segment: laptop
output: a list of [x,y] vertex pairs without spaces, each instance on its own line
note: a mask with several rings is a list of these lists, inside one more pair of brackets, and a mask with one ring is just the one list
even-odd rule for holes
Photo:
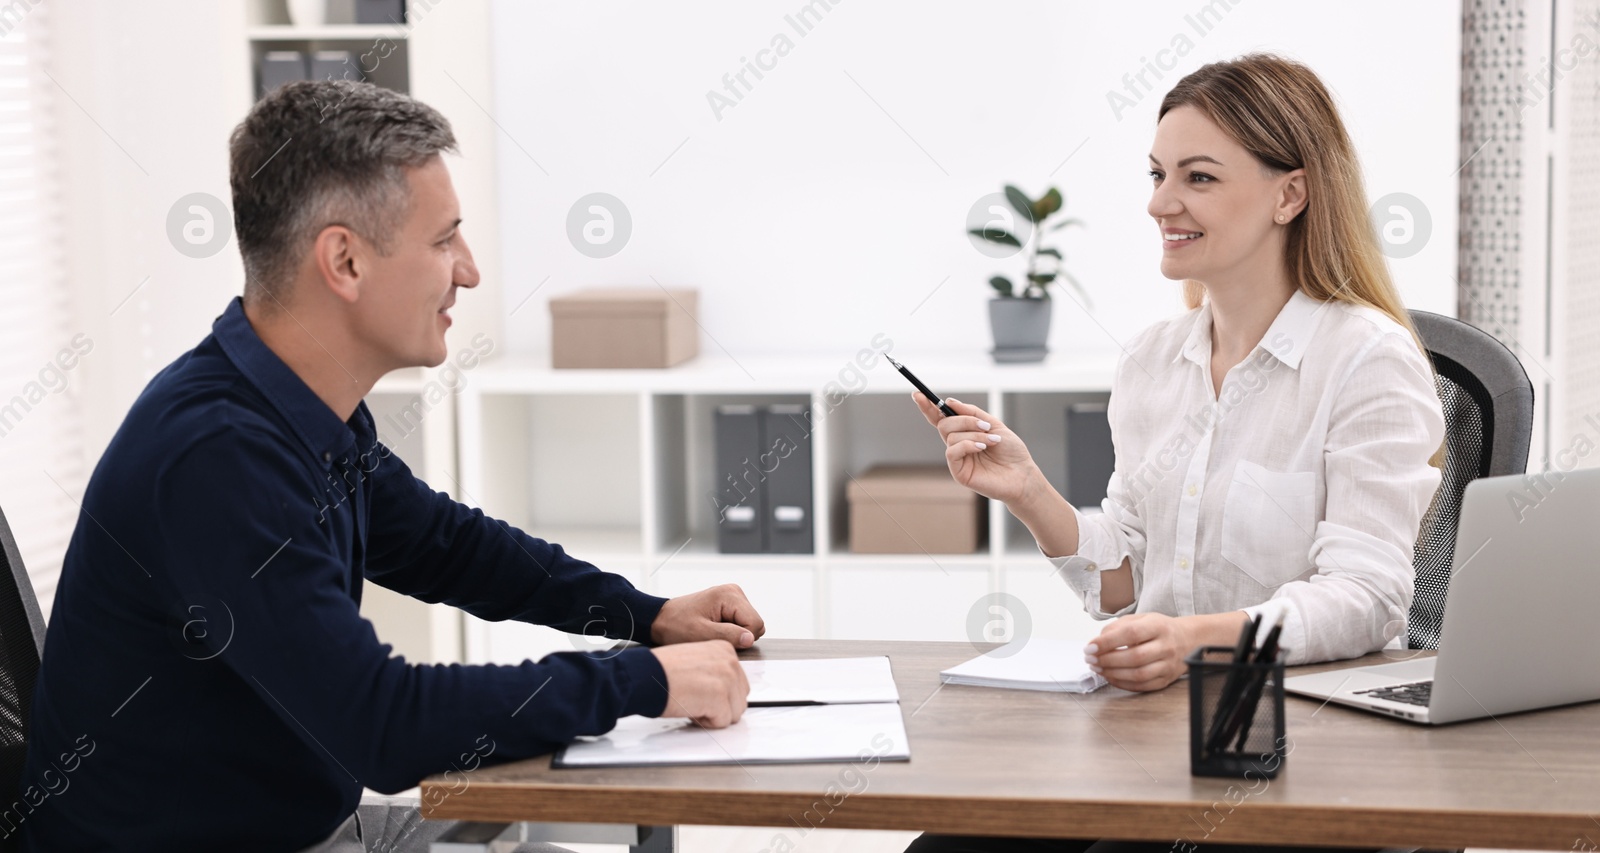
[[1287,692],[1426,724],[1449,723],[1600,699],[1600,634],[1593,627],[1600,582],[1600,468],[1478,479],[1465,488],[1439,651],[1436,656],[1285,678]]

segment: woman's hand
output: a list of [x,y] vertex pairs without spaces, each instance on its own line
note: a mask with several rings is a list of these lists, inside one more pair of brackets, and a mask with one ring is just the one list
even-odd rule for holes
[[966,487],[984,496],[1010,504],[1021,499],[1034,484],[1038,469],[1021,439],[994,416],[972,405],[949,398],[945,400],[958,414],[946,416],[920,393],[913,393],[913,398],[929,423],[937,428],[946,446],[946,460],[954,479]]
[[1249,616],[1243,610],[1222,613],[1175,617],[1152,612],[1134,614],[1117,619],[1085,646],[1085,660],[1113,686],[1132,691],[1155,691],[1167,686],[1186,673],[1185,657],[1199,645],[1233,645]]
[[1130,691],[1153,691],[1166,687],[1186,672],[1184,658],[1196,644],[1190,636],[1183,619],[1156,613],[1139,613],[1117,619],[1085,647],[1085,660],[1112,685]]

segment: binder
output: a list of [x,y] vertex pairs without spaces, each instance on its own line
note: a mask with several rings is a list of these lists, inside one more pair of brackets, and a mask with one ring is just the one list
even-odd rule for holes
[[262,57],[259,68],[259,95],[264,97],[268,93],[285,84],[308,79],[309,73],[306,56],[302,52],[294,50],[272,50],[265,53]]
[[1114,466],[1114,451],[1106,404],[1085,404],[1068,405],[1066,413],[1067,500],[1075,507],[1082,509],[1098,508],[1106,496],[1107,488]]
[[714,469],[712,489],[718,513],[717,540],[719,553],[761,553],[764,549],[764,526],[763,475],[759,467],[760,447],[760,418],[754,405],[722,405],[714,413]]
[[355,22],[359,24],[397,24],[402,25],[406,23],[406,12],[404,0],[356,0],[355,13]]
[[353,52],[346,50],[319,50],[312,53],[310,64],[310,79],[316,81],[341,80],[362,81],[364,76]]
[[759,468],[766,473],[764,528],[766,550],[771,553],[800,554],[813,553],[812,482],[812,456],[808,404],[774,404],[762,411],[761,447],[764,457]]

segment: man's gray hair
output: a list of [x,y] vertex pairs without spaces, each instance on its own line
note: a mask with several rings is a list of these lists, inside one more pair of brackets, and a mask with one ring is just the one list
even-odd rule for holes
[[438,153],[457,149],[449,122],[437,111],[405,95],[367,83],[328,80],[291,83],[275,90],[257,103],[230,136],[230,176],[234,222],[246,276],[245,300],[256,304],[280,301],[316,235],[329,225],[344,225],[388,255],[395,235],[411,212],[406,170],[423,165]]

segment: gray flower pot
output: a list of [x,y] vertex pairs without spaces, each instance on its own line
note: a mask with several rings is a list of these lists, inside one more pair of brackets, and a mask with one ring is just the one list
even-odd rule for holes
[[990,300],[989,309],[994,346],[991,353],[995,361],[1001,363],[1021,363],[1042,361],[1048,353],[1047,343],[1051,318],[1052,300],[1014,297],[998,297]]

